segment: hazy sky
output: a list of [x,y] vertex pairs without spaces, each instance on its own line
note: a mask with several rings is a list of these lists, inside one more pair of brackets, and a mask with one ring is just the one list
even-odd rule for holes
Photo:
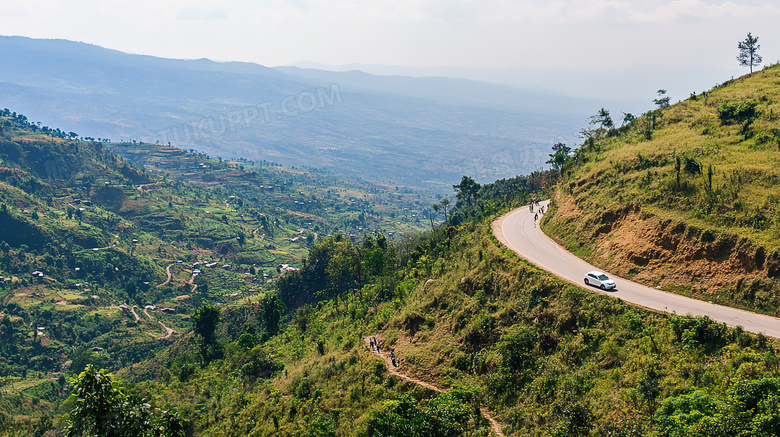
[[168,57],[250,61],[269,66],[290,65],[304,60],[333,65],[353,63],[399,65],[414,67],[455,66],[471,68],[600,71],[650,66],[697,69],[706,68],[730,71],[736,76],[745,72],[736,63],[736,45],[749,31],[760,37],[765,63],[780,61],[780,5],[761,0],[727,2],[691,0],[664,1],[646,0],[578,0],[550,1],[474,0],[273,0],[222,1],[198,0],[67,1],[28,0],[12,2],[5,0],[0,17],[0,34],[82,41],[127,52]]

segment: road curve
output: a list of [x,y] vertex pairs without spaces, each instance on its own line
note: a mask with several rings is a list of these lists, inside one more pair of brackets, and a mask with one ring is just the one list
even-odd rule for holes
[[[732,327],[740,326],[746,331],[763,334],[775,338],[780,338],[780,319],[697,300],[659,290],[627,280],[605,272],[618,283],[616,290],[605,292],[593,287],[586,287],[583,282],[584,272],[591,270],[601,270],[587,263],[566,250],[546,235],[534,221],[534,214],[525,206],[509,212],[492,223],[493,233],[499,241],[523,258],[565,280],[592,291],[608,295],[642,307],[667,313],[688,314],[696,316],[707,316],[716,321],[724,323]],[[546,207],[549,201],[540,203]]]

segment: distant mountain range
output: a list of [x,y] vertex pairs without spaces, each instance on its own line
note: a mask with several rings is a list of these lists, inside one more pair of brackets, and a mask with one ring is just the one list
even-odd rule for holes
[[377,76],[357,71],[337,72],[291,67],[269,68],[249,63],[167,59],[128,54],[84,43],[0,36],[0,106],[26,114],[32,120],[94,138],[167,143],[221,157],[271,161],[287,165],[319,168],[387,183],[443,190],[467,173],[484,182],[526,173],[544,166],[550,146],[556,142],[577,142],[577,132],[604,102],[570,98],[470,80],[430,77]]

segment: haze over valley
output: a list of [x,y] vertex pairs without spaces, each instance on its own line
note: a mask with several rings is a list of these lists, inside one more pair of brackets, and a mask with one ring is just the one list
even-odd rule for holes
[[273,69],[250,63],[219,63],[207,60],[174,60],[127,54],[94,46],[66,41],[0,37],[0,53],[6,61],[0,67],[0,99],[32,119],[94,138],[168,144],[229,159],[239,158],[322,169],[376,181],[440,191],[469,173],[483,183],[540,169],[548,158],[546,149],[554,142],[578,142],[578,128],[603,102],[521,90],[503,85],[440,77],[418,78],[374,75],[358,72],[332,72],[289,67]]

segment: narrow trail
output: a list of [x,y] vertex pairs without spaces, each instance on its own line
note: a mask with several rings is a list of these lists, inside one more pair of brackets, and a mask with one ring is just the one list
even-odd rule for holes
[[163,336],[159,338],[162,339],[166,339],[170,337],[174,332],[174,330],[170,328],[169,328],[160,321],[158,321],[158,322],[166,332],[167,333]]
[[175,265],[176,264],[169,264],[166,268],[167,278],[165,282],[158,285],[155,287],[161,287],[170,283],[172,276],[170,269],[171,267]]
[[[421,386],[438,393],[445,393],[445,390],[424,381],[409,376],[401,372],[398,367],[393,366],[390,358],[388,354],[377,353],[373,348],[371,351],[384,361],[387,367],[389,373],[411,383]],[[480,409],[484,417],[490,422],[493,433],[499,436],[504,437],[501,425],[495,420],[492,414],[487,407],[481,407]],[[366,337],[363,339],[366,346],[370,348],[370,337]]]
[[130,307],[130,311],[134,317],[135,318],[135,322],[138,323],[140,320],[140,318],[135,311],[135,307]]
[[143,313],[144,311],[145,315],[151,320],[154,320],[154,317],[149,314],[146,308],[145,307]]

